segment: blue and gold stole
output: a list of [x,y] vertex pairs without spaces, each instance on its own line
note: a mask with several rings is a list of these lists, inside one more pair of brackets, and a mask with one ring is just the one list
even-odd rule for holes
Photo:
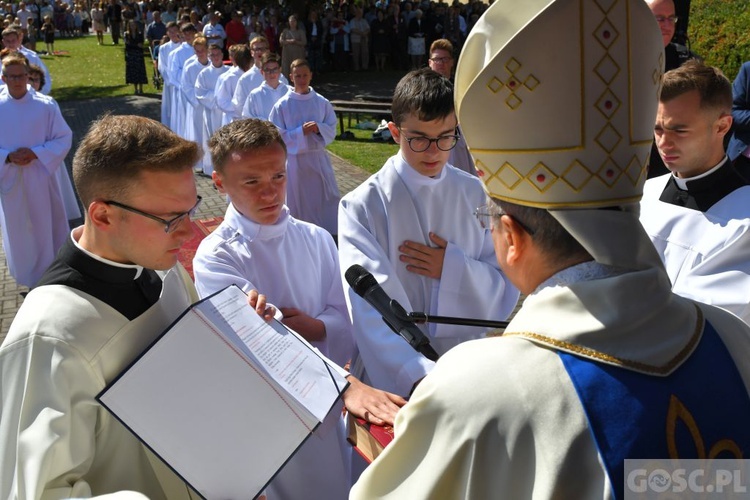
[[564,352],[558,352],[583,406],[594,440],[604,464],[616,498],[622,498],[624,489],[624,459],[690,459],[745,458],[750,447],[750,398],[735,364],[711,323],[705,322],[702,336],[695,350],[680,366],[666,377],[629,370],[626,364],[615,366]]

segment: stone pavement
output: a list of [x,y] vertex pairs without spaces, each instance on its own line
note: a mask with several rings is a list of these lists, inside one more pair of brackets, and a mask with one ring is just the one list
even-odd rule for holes
[[[121,97],[80,101],[72,101],[60,103],[62,113],[73,132],[73,145],[65,163],[69,169],[72,164],[72,158],[78,144],[94,119],[106,113],[117,115],[133,114],[145,116],[158,120],[160,116],[160,100],[152,97],[144,96],[128,96]],[[27,288],[18,286],[8,272],[4,251],[0,250],[0,343],[4,339],[17,310],[23,300],[19,292],[27,292]],[[224,215],[227,205],[223,197],[214,188],[210,179],[196,175],[198,193],[203,197],[203,202],[195,218],[206,218]],[[370,175],[338,157],[331,155],[335,174],[342,196],[356,187]]]

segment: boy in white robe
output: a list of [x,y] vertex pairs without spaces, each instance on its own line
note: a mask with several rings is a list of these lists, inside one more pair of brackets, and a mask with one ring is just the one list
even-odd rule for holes
[[217,106],[222,112],[222,116],[221,125],[226,125],[235,119],[235,108],[232,101],[237,83],[241,75],[245,73],[250,67],[253,61],[249,47],[245,44],[236,44],[229,48],[229,53],[233,66],[218,78],[214,92]]
[[35,285],[65,240],[69,228],[57,174],[72,143],[72,131],[65,122],[55,101],[51,98],[36,92],[28,86],[28,68],[26,58],[19,54],[12,54],[3,59],[2,79],[7,88],[0,94],[0,164],[0,203],[2,207],[2,236],[9,272],[18,284],[30,287]]
[[218,45],[210,44],[208,48],[208,57],[211,64],[199,72],[195,85],[195,96],[203,111],[202,144],[204,155],[202,162],[202,171],[204,175],[210,176],[213,171],[210,155],[207,146],[207,142],[210,137],[221,125],[222,111],[216,104],[215,92],[216,84],[220,76],[230,69],[223,64],[223,51]]
[[[373,274],[386,292],[409,312],[417,311],[435,315],[500,320],[507,318],[517,303],[519,293],[499,269],[494,255],[490,233],[470,217],[473,210],[484,204],[485,194],[479,179],[446,163],[457,140],[455,133],[457,122],[453,106],[453,87],[449,81],[434,71],[425,68],[406,75],[397,85],[393,101],[393,120],[388,125],[393,137],[400,145],[400,152],[389,159],[382,169],[342,199],[339,210],[339,239],[342,276],[352,264],[360,264]],[[379,313],[345,285],[355,341],[369,384],[406,396],[435,364],[417,352],[384,324]],[[429,324],[424,330],[439,355],[462,342],[485,336],[486,328]]]
[[168,67],[169,79],[175,87],[171,109],[170,124],[170,128],[179,135],[183,136],[186,108],[187,104],[181,91],[182,74],[185,66],[188,60],[196,54],[192,45],[197,32],[196,27],[189,23],[185,23],[180,29],[183,40],[182,44],[171,52],[168,61],[169,65]]
[[[27,48],[22,44],[23,34],[21,26],[13,25],[6,28],[2,32],[2,40],[4,48],[8,49],[12,52],[17,52],[26,57],[30,64],[34,64],[38,66],[43,70],[45,77],[45,82],[42,88],[42,93],[49,96],[52,86],[52,80],[48,69],[37,53]],[[2,64],[0,61],[0,72],[2,69]]]
[[677,294],[727,309],[750,323],[750,188],[750,181],[737,171],[725,154],[724,139],[732,124],[732,91],[730,81],[717,69],[694,60],[664,74],[655,130],[655,144],[670,174],[649,179],[644,189],[640,219],[661,257]]
[[242,118],[256,118],[264,120],[268,120],[273,107],[291,88],[280,81],[281,69],[280,63],[281,59],[279,56],[273,53],[268,53],[263,56],[261,69],[261,73],[264,79],[261,85],[250,92],[244,105],[242,113]]
[[310,84],[313,75],[306,60],[298,59],[291,63],[291,74],[294,90],[289,92],[276,103],[271,112],[269,118],[279,129],[288,149],[288,181],[287,204],[292,215],[296,218],[310,222],[322,227],[336,237],[337,231],[337,207],[340,196],[329,155],[325,147],[334,140],[336,131],[336,117],[332,106],[328,100],[314,91]]
[[201,36],[197,36],[193,42],[193,48],[195,52],[195,58],[192,58],[187,61],[181,78],[181,90],[185,103],[185,112],[183,134],[183,138],[203,144],[203,108],[198,101],[196,97],[196,83],[199,73],[209,65],[207,40]]
[[[234,108],[235,115],[237,119],[241,117],[245,103],[250,93],[264,82],[264,78],[261,72],[262,60],[265,55],[269,52],[269,44],[267,39],[263,36],[259,36],[254,38],[250,41],[251,53],[253,57],[254,64],[246,73],[241,76],[237,83],[232,100]],[[280,79],[281,83],[285,85],[289,83],[285,75],[281,74]]]
[[161,122],[167,126],[171,126],[171,116],[175,87],[174,82],[171,81],[169,71],[169,58],[171,54],[181,44],[179,27],[173,20],[167,24],[167,34],[170,40],[159,47],[157,68],[164,82],[161,104]]
[[[284,315],[283,321],[342,367],[350,359],[352,343],[348,316],[342,286],[337,274],[338,264],[337,251],[331,236],[319,227],[293,218],[284,205],[286,186],[286,151],[278,130],[267,121],[249,119],[234,122],[220,129],[209,142],[215,167],[213,178],[220,191],[229,194],[232,201],[222,224],[201,242],[194,260],[196,286],[201,296],[206,296],[234,283],[246,292],[258,288]],[[321,430],[313,434],[269,486],[269,497],[280,499],[316,498],[345,499],[349,489],[349,458],[352,449],[346,442],[343,423],[339,412],[334,409]],[[390,403],[401,405],[404,401],[393,395]]]
[[[458,498],[467,500],[514,499],[690,498],[703,496],[703,484],[689,490],[669,477],[711,477],[718,463],[698,458],[743,458],[749,444],[750,330],[740,319],[718,308],[690,301],[673,293],[659,258],[638,220],[638,201],[646,176],[659,84],[657,76],[664,62],[661,35],[643,0],[616,2],[601,10],[599,0],[562,0],[519,3],[513,0],[498,0],[491,5],[468,36],[457,71],[456,104],[459,119],[491,199],[476,215],[490,229],[499,265],[527,298],[502,335],[465,343],[446,353],[416,390],[395,421],[395,438],[351,490],[351,499]],[[535,92],[517,88],[520,103],[495,84],[507,69],[519,70]],[[601,94],[603,58],[620,68]],[[603,130],[628,140],[603,143]],[[538,48],[555,45],[555,60]]]

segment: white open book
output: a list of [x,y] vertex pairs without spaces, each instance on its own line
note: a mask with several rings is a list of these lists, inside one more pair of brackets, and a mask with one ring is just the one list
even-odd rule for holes
[[197,492],[207,499],[251,499],[258,495],[328,413],[348,384],[339,371],[328,365],[306,341],[277,321],[266,323],[248,306],[245,294],[235,286],[230,286],[192,306],[98,396],[98,400]]

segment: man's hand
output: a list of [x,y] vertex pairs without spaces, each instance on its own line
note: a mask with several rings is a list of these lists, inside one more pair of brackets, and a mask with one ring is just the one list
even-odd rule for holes
[[326,335],[325,325],[322,321],[310,316],[296,308],[289,308],[279,307],[280,310],[284,316],[282,323],[295,331],[308,341],[319,341],[325,339]]
[[256,312],[260,316],[266,321],[269,321],[273,319],[276,311],[273,306],[267,306],[266,301],[266,296],[253,289],[248,294],[248,303]]
[[319,133],[319,129],[317,123],[314,121],[311,121],[304,123],[302,127],[303,129],[303,133],[304,135],[308,135],[314,133]]
[[437,247],[433,247],[407,240],[398,248],[401,253],[400,261],[407,264],[406,269],[411,272],[436,279],[440,279],[442,272],[447,242],[436,234],[431,232],[429,235],[430,239]]
[[350,413],[357,417],[362,418],[366,421],[372,423],[379,425],[393,425],[394,420],[399,408],[406,404],[407,401],[398,395],[386,392],[369,386],[363,383],[353,376],[349,375],[347,379],[351,384],[344,393],[343,398],[345,406]]

